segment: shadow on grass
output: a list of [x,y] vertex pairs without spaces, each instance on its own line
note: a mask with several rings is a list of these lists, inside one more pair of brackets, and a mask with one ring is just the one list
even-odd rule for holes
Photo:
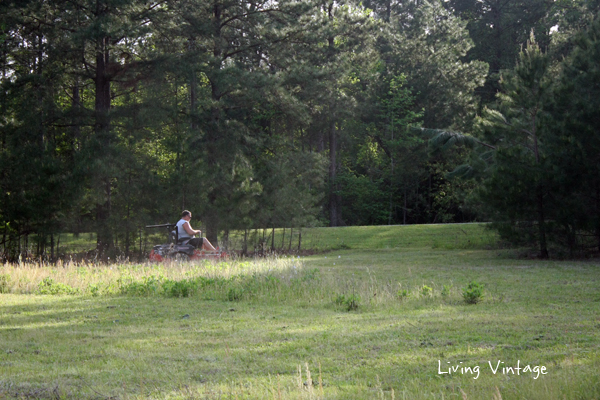
[[[552,313],[543,305],[535,305],[526,310],[519,304],[518,313],[502,304],[465,305],[436,301],[399,304],[392,307],[366,307],[356,312],[343,312],[327,304],[290,305],[256,301],[242,302],[204,301],[192,298],[173,299],[126,297],[85,298],[4,295],[10,304],[0,305],[2,345],[0,354],[1,390],[8,395],[37,393],[40,398],[51,398],[56,387],[67,398],[111,396],[144,398],[144,393],[166,393],[185,386],[198,388],[208,385],[224,385],[232,379],[241,383],[264,384],[268,376],[282,376],[291,381],[295,380],[298,365],[310,364],[315,376],[320,363],[326,391],[334,398],[364,398],[365,394],[394,389],[399,394],[403,388],[419,399],[429,392],[458,394],[460,389],[473,395],[490,393],[499,386],[505,399],[549,385],[556,395],[578,390],[589,398],[598,392],[598,387],[565,387],[559,377],[589,379],[599,365],[597,334],[591,320],[595,311],[580,304]],[[498,359],[509,365],[518,362],[548,366],[549,375],[533,381],[531,376],[509,376],[492,373],[486,363]],[[438,360],[444,364],[481,366],[481,376],[476,381],[471,374],[438,374]],[[9,384],[18,391],[7,390]]]

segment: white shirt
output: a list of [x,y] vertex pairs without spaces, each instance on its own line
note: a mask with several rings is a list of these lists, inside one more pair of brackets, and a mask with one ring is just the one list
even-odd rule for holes
[[[189,222],[183,219],[180,219],[176,225],[179,239],[186,238],[191,238],[191,237],[183,227],[184,224]],[[191,230],[191,225],[190,228]]]

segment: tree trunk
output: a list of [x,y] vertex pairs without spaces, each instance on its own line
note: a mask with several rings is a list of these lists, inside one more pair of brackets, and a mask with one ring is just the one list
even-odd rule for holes
[[403,225],[406,225],[407,217],[407,195],[406,186],[404,189],[404,198],[403,217]]
[[[110,133],[110,117],[109,115],[111,103],[110,88],[110,78],[108,75],[109,51],[108,45],[110,38],[104,37],[99,39],[96,45],[95,106],[95,133],[98,144],[102,150],[110,151],[111,142]],[[111,180],[107,172],[102,171],[97,179],[105,196],[105,202],[96,205],[97,228],[97,247],[100,252],[112,251],[114,245],[112,232],[109,222],[111,211],[111,201],[112,189]],[[100,9],[100,2],[97,2],[97,15],[100,17],[103,12]],[[110,164],[111,160],[105,158],[105,164]]]
[[[197,81],[195,71],[192,71],[190,78],[190,86],[189,90],[190,94],[190,114],[191,118],[190,125],[192,133],[198,128],[196,118],[196,104],[197,92],[196,94],[197,86]],[[192,52],[193,46],[193,41],[191,37],[188,41],[188,50]]]
[[6,248],[7,250],[6,241],[6,237],[7,223],[5,223],[4,226],[2,240],[2,245],[3,251],[2,255],[3,255],[2,261],[6,261]]
[[427,211],[428,222],[433,223],[431,218],[432,210],[432,194],[431,196],[432,188],[432,177],[431,172],[429,172],[428,181],[428,191],[427,195],[428,201],[428,213]]
[[275,250],[274,241],[275,243],[275,229],[273,226],[272,230],[271,247],[271,251],[274,252]]
[[[127,222],[126,226],[125,239],[125,254],[128,259],[129,256],[130,240],[130,236],[129,225]],[[129,223],[129,208],[128,206],[127,213],[127,220]]]
[[[329,137],[329,192],[329,203],[330,225],[332,227],[338,226],[340,218],[339,211],[339,197],[336,193],[337,188],[335,183],[336,179],[337,165],[337,145],[336,126],[337,118],[335,110],[336,86],[334,81],[330,90],[329,121],[328,133]],[[335,54],[335,38],[332,36],[328,36],[328,58],[331,62]],[[327,7],[328,17],[330,21],[334,20],[333,12],[334,8],[334,2],[330,2]]]
[[[219,104],[222,95],[221,90],[218,85],[223,55],[223,51],[221,41],[221,25],[223,17],[220,5],[215,2],[213,6],[212,15],[214,43],[212,51],[213,58],[210,62],[210,72],[208,78],[210,82],[212,104],[210,112],[209,128],[206,132],[205,141],[208,167],[216,171],[219,163],[217,157],[219,153],[217,149],[221,131],[220,123],[221,115],[221,110]],[[213,188],[208,195],[208,204],[203,218],[206,225],[206,237],[215,247],[218,246],[219,212],[216,203],[219,196],[220,187],[221,183],[216,175],[212,174],[213,184]]]
[[225,250],[227,250],[229,247],[229,229],[227,228],[224,232],[221,245],[222,245]]
[[[545,259],[549,258],[547,247],[546,234],[545,217],[544,208],[543,189],[541,185],[538,185],[537,190],[538,223],[540,250],[540,258]],[[534,144],[534,154],[536,167],[540,167],[540,158],[536,126],[537,107],[533,111],[531,128]]]
[[72,151],[75,152],[80,139],[81,131],[81,116],[80,118],[81,109],[80,88],[78,80],[74,83],[72,94],[73,98],[72,105],[73,111],[75,115],[75,118],[73,122],[72,137]]
[[336,125],[335,119],[330,115],[331,119],[329,129],[329,154],[330,158],[329,173],[330,192],[329,199],[330,227],[334,227],[338,226],[339,219],[338,198],[336,192],[337,186],[335,182],[337,169],[337,148]]
[[[142,255],[145,254],[145,253],[147,249],[148,241],[148,237],[146,234],[144,237],[144,243]],[[140,232],[142,232],[142,229],[140,229]]]
[[142,229],[140,229],[139,232],[139,257],[140,261],[142,259],[143,251],[142,247],[143,243],[142,234]]
[[600,185],[596,185],[596,197],[595,201],[596,211],[596,235],[598,247],[598,251],[600,252]]
[[218,237],[218,230],[219,220],[215,212],[211,212],[211,213],[207,215],[204,219],[204,223],[206,227],[206,237],[215,247],[219,246]]
[[392,1],[391,0],[387,0],[385,4],[386,4],[386,8],[385,21],[388,22],[390,21],[391,15],[391,5]]
[[539,231],[540,253],[540,258],[545,259],[549,257],[547,248],[546,235],[544,208],[543,194],[540,187],[538,189],[538,225]]
[[[257,249],[259,246],[259,239],[258,228],[255,228],[254,235],[254,248]],[[256,253],[257,250],[255,250]]]
[[[190,128],[193,137],[198,129],[198,126],[196,113],[197,101],[197,80],[195,71],[192,71],[190,75],[189,86],[189,106]],[[180,173],[181,175],[179,181],[180,181],[182,201],[182,210],[186,209],[187,186],[186,171],[186,159],[184,156],[187,147],[187,143],[181,143]],[[194,38],[188,38],[188,51],[192,52],[194,45]]]

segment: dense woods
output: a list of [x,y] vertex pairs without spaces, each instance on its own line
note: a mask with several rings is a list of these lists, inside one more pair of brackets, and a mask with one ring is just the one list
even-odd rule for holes
[[0,211],[3,257],[15,259],[27,249],[38,255],[49,253],[59,232],[97,232],[97,250],[105,254],[130,254],[144,224],[174,222],[182,209],[190,209],[215,245],[233,230],[287,227],[492,221],[506,239],[538,247],[541,258],[563,250],[571,255],[600,250],[600,45],[599,0],[409,0],[330,1],[204,0],[5,0],[0,3]]

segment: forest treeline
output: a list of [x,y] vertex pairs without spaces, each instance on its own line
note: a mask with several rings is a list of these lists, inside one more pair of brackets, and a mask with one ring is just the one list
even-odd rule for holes
[[492,221],[506,239],[539,246],[541,257],[548,257],[548,248],[565,248],[573,254],[600,247],[600,120],[600,28],[597,21],[599,0],[387,0],[349,1],[305,0],[3,0],[0,4],[0,186],[0,211],[3,257],[15,259],[27,248],[40,255],[60,232],[96,232],[99,252],[130,255],[143,225],[176,221],[182,209],[189,209],[215,245],[232,230],[287,227]]

